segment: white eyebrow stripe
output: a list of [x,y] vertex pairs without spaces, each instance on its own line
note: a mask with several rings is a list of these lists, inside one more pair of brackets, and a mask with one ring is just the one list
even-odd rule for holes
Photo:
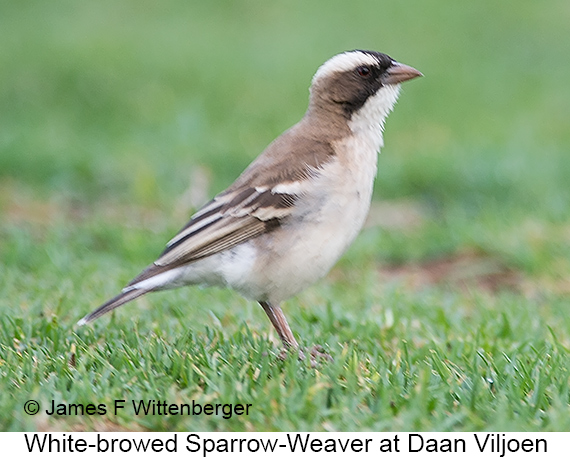
[[313,78],[312,82],[314,84],[316,80],[329,76],[337,72],[349,71],[361,65],[377,65],[378,61],[374,56],[360,51],[351,51],[339,54],[326,61],[317,71]]

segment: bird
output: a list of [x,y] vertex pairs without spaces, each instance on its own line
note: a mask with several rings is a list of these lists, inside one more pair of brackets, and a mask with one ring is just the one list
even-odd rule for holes
[[260,304],[280,338],[286,351],[301,351],[281,307],[282,302],[324,277],[356,237],[364,223],[370,206],[380,149],[383,145],[384,125],[398,98],[401,83],[423,75],[413,67],[400,63],[383,53],[366,50],[352,50],[335,55],[319,67],[311,80],[308,108],[301,120],[274,140],[242,173],[228,188],[217,195],[194,214],[189,221],[167,244],[161,255],[112,298],[79,321],[78,325],[84,325],[121,306],[150,292],[192,285],[227,287]]

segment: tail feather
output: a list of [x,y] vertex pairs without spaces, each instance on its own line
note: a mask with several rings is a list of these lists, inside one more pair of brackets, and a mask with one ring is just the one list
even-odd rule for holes
[[131,289],[120,294],[106,302],[98,308],[80,320],[77,325],[81,326],[85,325],[118,307],[123,305],[151,291],[147,289]]

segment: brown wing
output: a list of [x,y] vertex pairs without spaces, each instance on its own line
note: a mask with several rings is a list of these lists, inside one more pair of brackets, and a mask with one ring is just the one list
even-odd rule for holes
[[[276,186],[310,179],[318,175],[322,166],[335,155],[331,145],[315,141],[305,142],[305,153],[293,161],[290,149],[299,147],[296,141],[288,142],[288,149],[278,139],[257,159],[242,174],[231,187],[217,196],[194,215],[185,227],[169,241],[166,248],[157,260],[132,281],[127,287],[160,273],[220,252],[226,250],[278,227],[283,219],[290,215],[299,196],[295,194],[275,190]],[[282,170],[278,173],[271,173],[272,169]],[[281,138],[285,138],[289,134],[286,132]]]
[[289,214],[297,197],[287,194],[272,194],[270,190],[260,192],[254,189],[249,189],[240,192],[224,193],[219,195],[194,216],[184,228],[168,243],[166,248],[156,261],[127,285],[130,286],[160,273],[231,248],[250,239],[277,228],[281,220]]

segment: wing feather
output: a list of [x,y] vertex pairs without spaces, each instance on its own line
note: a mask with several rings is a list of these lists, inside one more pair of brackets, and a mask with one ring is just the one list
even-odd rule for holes
[[195,215],[187,225],[169,242],[166,249],[154,263],[158,266],[176,266],[203,258],[233,247],[243,242],[274,229],[278,226],[281,220],[289,215],[295,203],[296,196],[288,194],[273,194],[271,190],[249,188],[220,195]]
[[[202,207],[178,233],[171,239],[158,259],[133,280],[129,283],[129,287],[158,274],[231,248],[239,244],[275,229],[293,212],[298,199],[304,192],[305,185],[320,174],[323,165],[332,159],[336,153],[330,144],[314,140],[308,149],[306,143],[300,147],[292,129],[271,145],[266,152],[250,165],[233,185]],[[299,161],[292,161],[287,153],[288,149],[295,150],[300,154]],[[289,143],[284,151],[283,140],[288,137]],[[279,169],[279,173],[273,175],[269,169]]]
[[210,255],[233,246],[265,231],[265,223],[262,221],[253,217],[245,217],[237,218],[229,216],[221,218],[207,226],[202,229],[204,230],[189,232],[187,235],[168,247],[155,263],[157,265],[163,266],[171,264],[177,264],[192,261],[205,256]]

